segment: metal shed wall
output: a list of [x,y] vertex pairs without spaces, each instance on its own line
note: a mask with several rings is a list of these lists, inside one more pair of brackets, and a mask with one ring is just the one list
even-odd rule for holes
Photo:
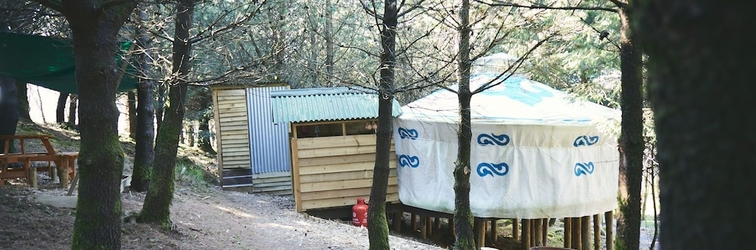
[[270,94],[272,90],[283,90],[288,89],[288,86],[274,86],[270,87],[261,87],[247,88],[247,100],[249,123],[251,159],[253,174],[284,172],[290,172],[289,143],[289,134],[290,128],[288,123],[284,123],[274,124],[273,120],[272,109]]
[[290,167],[289,138],[289,123],[274,124],[272,120],[272,110],[270,102],[270,91],[288,89],[288,85],[282,84],[218,86],[213,88],[213,100],[215,104],[215,114],[218,151],[218,161],[221,186],[225,188],[240,188],[257,193],[261,192],[276,195],[292,195]]

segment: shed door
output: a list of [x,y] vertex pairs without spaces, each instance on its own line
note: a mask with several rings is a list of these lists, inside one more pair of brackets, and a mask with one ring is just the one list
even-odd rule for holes
[[268,87],[253,87],[247,88],[247,104],[249,116],[249,127],[251,162],[253,174],[271,173],[280,172],[290,172],[289,141],[289,124],[274,124],[270,94],[271,90],[276,90],[289,89],[289,86],[270,86]]

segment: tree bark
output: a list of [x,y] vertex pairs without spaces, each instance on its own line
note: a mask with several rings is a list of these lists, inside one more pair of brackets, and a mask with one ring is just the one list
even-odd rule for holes
[[326,13],[324,29],[324,34],[326,42],[326,58],[325,62],[326,66],[326,80],[327,86],[333,86],[334,62],[334,49],[333,42],[334,38],[333,31],[333,15],[332,4],[331,0],[326,0],[325,6],[326,8],[325,13]]
[[376,155],[368,214],[368,229],[370,246],[370,250],[377,250],[390,249],[388,238],[389,227],[386,218],[386,198],[390,166],[391,143],[393,130],[392,121],[393,123],[392,110],[394,95],[393,91],[394,87],[395,75],[394,71],[396,58],[395,52],[396,42],[396,33],[398,8],[396,0],[385,0],[384,5],[383,26],[381,30],[381,60],[379,90],[379,111],[376,140]]
[[617,216],[617,238],[616,245],[618,249],[639,249],[641,213],[641,193],[643,170],[643,153],[644,149],[643,124],[643,101],[642,88],[643,84],[642,69],[642,53],[640,48],[636,45],[635,36],[631,30],[630,23],[629,8],[624,5],[619,7],[621,26],[620,52],[621,70],[621,109],[622,113],[621,132],[619,143],[621,162],[620,160],[619,212]]
[[459,86],[458,95],[460,114],[458,133],[458,153],[455,165],[454,173],[455,182],[454,186],[455,198],[454,220],[456,236],[456,241],[454,244],[454,249],[465,250],[477,249],[473,229],[473,216],[470,206],[470,178],[471,168],[470,164],[472,132],[471,131],[471,118],[470,105],[472,94],[470,88],[470,72],[471,68],[470,53],[470,41],[471,29],[469,21],[469,14],[470,4],[469,0],[462,0],[459,12],[459,33],[458,56],[457,60],[458,66],[458,76]]
[[68,115],[66,125],[69,128],[76,128],[76,118],[78,98],[77,95],[71,94],[69,96],[68,111]]
[[60,92],[59,95],[57,102],[56,109],[56,123],[61,124],[65,123],[65,110],[69,94],[68,93],[64,93]]
[[175,175],[174,170],[178,146],[185,110],[187,87],[187,82],[186,78],[189,72],[191,51],[192,46],[189,40],[189,33],[193,25],[194,0],[178,0],[175,27],[175,35],[173,45],[173,66],[172,71],[176,77],[172,81],[169,91],[169,105],[166,109],[163,122],[158,131],[155,150],[155,159],[148,191],[139,219],[142,222],[159,224],[165,228],[169,228],[171,224],[170,219],[170,206],[173,196],[175,185],[174,179]]
[[150,173],[154,160],[155,119],[154,100],[154,82],[149,80],[148,73],[150,70],[150,60],[146,53],[150,46],[150,41],[145,25],[148,17],[143,8],[137,8],[137,16],[139,24],[137,31],[137,43],[139,50],[135,55],[142,77],[139,82],[137,93],[137,107],[135,147],[135,153],[133,170],[132,174],[131,189],[138,192],[145,192],[149,186]]
[[136,95],[135,91],[128,91],[127,94],[127,109],[128,117],[129,137],[133,139],[136,139],[137,122],[136,99]]
[[118,136],[117,126],[119,113],[116,104],[116,90],[119,84],[118,80],[121,73],[114,59],[117,49],[117,33],[134,8],[133,2],[128,1],[115,5],[108,5],[108,1],[63,1],[62,11],[68,21],[72,32],[74,53],[76,60],[76,78],[79,91],[80,143],[79,162],[79,185],[76,216],[71,249],[121,249],[121,217],[120,187],[124,156]]
[[14,80],[16,84],[17,93],[18,109],[19,119],[23,121],[31,122],[30,111],[30,106],[28,97],[27,84],[26,82],[18,81]]
[[[0,76],[0,114],[0,135],[15,135],[19,118],[16,84],[15,80],[9,77]],[[0,139],[0,152],[4,152],[5,148],[5,141]],[[9,152],[13,152],[14,148],[13,141],[11,143]]]
[[756,146],[756,118],[749,109],[756,106],[752,69],[756,68],[753,46],[756,41],[752,36],[745,36],[756,22],[756,15],[741,5],[709,0],[647,0],[641,2],[635,14],[639,25],[635,31],[640,33],[644,49],[648,54],[649,92],[655,117],[659,166],[661,213],[660,234],[661,249],[752,249],[754,245],[756,199],[753,199],[756,185],[752,178],[756,173],[756,155],[753,150]]

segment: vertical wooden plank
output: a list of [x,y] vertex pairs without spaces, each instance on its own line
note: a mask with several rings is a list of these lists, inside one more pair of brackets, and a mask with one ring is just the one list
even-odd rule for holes
[[441,222],[442,218],[440,217],[436,217],[438,218],[435,218],[434,222],[434,226],[436,230],[440,230],[441,228]]
[[529,250],[530,246],[531,230],[530,226],[531,224],[529,219],[523,219],[522,222],[521,244],[521,249],[524,250]]
[[594,216],[593,214],[593,224],[594,244],[594,249],[598,250],[601,249],[601,237],[600,228],[601,218],[599,214],[595,214]]
[[605,212],[606,235],[606,242],[607,250],[613,250],[613,235],[614,231],[613,218],[613,211],[609,211]]
[[513,219],[511,220],[512,226],[512,231],[513,239],[518,240],[519,238],[519,220],[517,219]]
[[590,250],[592,245],[591,243],[590,230],[590,217],[588,216],[585,216],[581,217],[581,249],[584,250]]
[[[298,146],[297,142],[296,133],[295,133],[293,138],[289,139],[291,140],[290,145],[291,149],[292,179],[292,187],[295,200],[296,208],[297,212],[302,212],[303,210],[302,205],[300,177],[299,171],[298,152]],[[296,131],[296,126],[292,125],[293,131]]]
[[340,135],[345,136],[346,136],[347,132],[346,134],[346,123],[344,122],[341,123],[342,127],[342,134]]
[[542,223],[542,219],[535,219],[534,221],[533,219],[533,223],[532,227],[534,231],[533,236],[534,237],[533,242],[534,242],[533,246],[542,246],[542,240],[541,242],[543,232],[541,227]]
[[570,232],[572,231],[571,224],[571,219],[569,218],[563,218],[564,231],[563,234],[563,247],[566,248],[572,248],[571,237],[572,233]]

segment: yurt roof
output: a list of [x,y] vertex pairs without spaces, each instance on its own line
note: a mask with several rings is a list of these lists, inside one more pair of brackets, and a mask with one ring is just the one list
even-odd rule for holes
[[[544,84],[517,75],[497,77],[497,73],[488,72],[472,75],[470,81],[471,91],[486,84],[499,84],[478,94],[473,95],[471,102],[471,118],[474,123],[550,125],[583,125],[606,122],[610,120],[620,121],[620,111],[587,101],[577,99],[564,92],[552,88]],[[456,123],[459,119],[459,104],[457,94],[446,89],[440,89],[427,96],[410,103],[402,107],[401,119],[414,119],[433,122]],[[456,91],[459,87],[455,85],[448,88]]]

